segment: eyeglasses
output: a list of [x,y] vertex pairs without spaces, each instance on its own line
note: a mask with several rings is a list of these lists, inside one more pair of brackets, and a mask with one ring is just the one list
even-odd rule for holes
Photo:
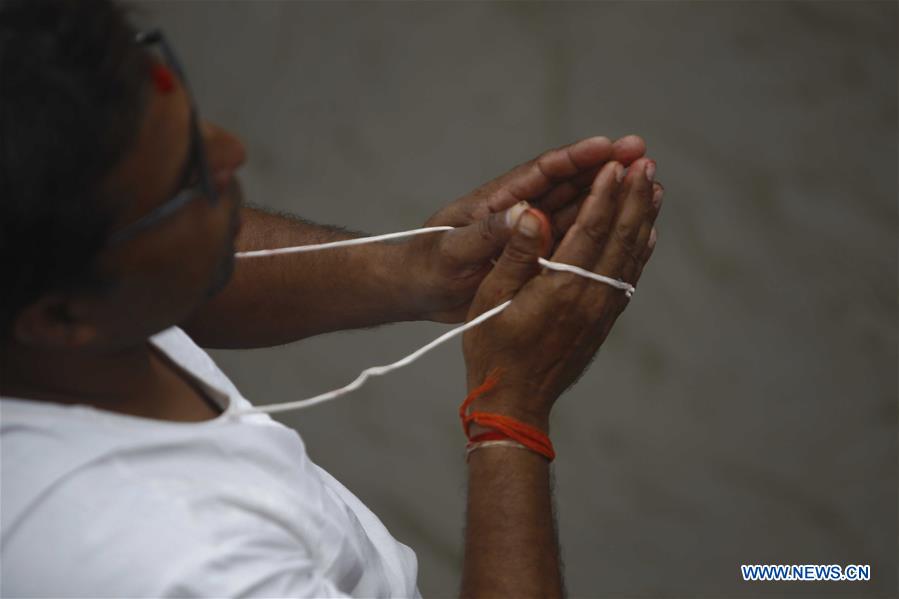
[[172,49],[161,31],[155,29],[138,33],[135,38],[135,42],[142,46],[158,48],[166,64],[176,75],[186,91],[190,107],[190,162],[187,174],[196,173],[197,182],[183,188],[172,198],[137,220],[113,232],[106,245],[114,245],[130,239],[176,212],[200,195],[204,195],[213,206],[218,203],[218,196],[209,173],[208,164],[200,131],[198,112],[183,70]]

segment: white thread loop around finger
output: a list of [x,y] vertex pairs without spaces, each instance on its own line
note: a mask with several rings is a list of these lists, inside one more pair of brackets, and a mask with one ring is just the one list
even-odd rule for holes
[[[350,383],[340,388],[305,399],[300,400],[241,409],[228,407],[226,415],[235,416],[250,413],[275,413],[302,409],[335,399],[359,388],[372,376],[381,376],[412,363],[431,350],[502,312],[512,303],[511,299],[497,306],[484,312],[470,321],[447,332],[403,358],[387,365],[371,367],[363,371]],[[264,250],[258,250],[235,253],[235,257],[241,259],[316,251],[340,247],[359,245],[435,232],[451,230],[455,228],[450,226],[439,226],[366,237],[316,244]],[[539,258],[539,263],[546,268],[558,271],[570,272],[623,290],[629,299],[636,289],[626,282],[594,273],[576,266]]]
[[541,257],[537,261],[545,267],[553,270],[572,273],[601,282],[624,291],[627,298],[631,298],[635,290],[634,286],[626,282],[598,274],[573,265],[547,260]]

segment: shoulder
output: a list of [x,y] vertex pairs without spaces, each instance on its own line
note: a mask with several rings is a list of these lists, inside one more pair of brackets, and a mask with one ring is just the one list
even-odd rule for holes
[[335,508],[297,433],[275,423],[226,422],[211,424],[154,423],[82,407],[51,406],[3,400],[2,455],[2,559],[3,596],[62,596],[83,595],[150,596],[183,595],[236,596],[249,584],[270,595],[334,594],[319,572],[324,571],[321,540],[338,535],[340,511]]
[[124,464],[112,462],[103,467],[87,467],[59,481],[30,504],[27,518],[20,519],[14,530],[5,530],[2,566],[3,592],[11,596],[182,596],[340,596],[341,590],[325,576],[326,568],[318,544],[324,531],[318,518],[299,509],[290,514],[272,493],[254,494],[237,480],[230,485],[217,485],[201,472],[196,473],[193,485],[179,477],[135,476],[136,472]]

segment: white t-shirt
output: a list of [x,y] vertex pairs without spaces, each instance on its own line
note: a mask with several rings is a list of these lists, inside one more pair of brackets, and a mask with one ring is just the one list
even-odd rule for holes
[[[167,422],[117,414],[84,406],[70,406],[0,397],[0,594],[4,597],[327,597],[348,595],[370,597],[419,597],[415,552],[392,537],[377,517],[340,483],[309,459],[299,434],[264,415],[225,416],[199,423]],[[250,405],[208,355],[177,327],[151,337],[151,341],[206,389],[223,407]]]

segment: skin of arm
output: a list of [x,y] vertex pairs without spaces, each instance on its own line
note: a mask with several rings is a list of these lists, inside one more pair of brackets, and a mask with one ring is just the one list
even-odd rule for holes
[[[495,447],[470,453],[465,538],[465,548],[461,592],[462,597],[486,596],[491,597],[532,597],[551,598],[564,596],[558,540],[553,513],[549,461],[532,451],[506,447]],[[548,423],[544,420],[542,424],[532,421],[532,425],[548,432]]]
[[[181,326],[200,346],[223,348],[248,348],[278,345],[334,330],[366,327],[418,318],[408,301],[412,294],[404,285],[405,278],[395,276],[404,269],[405,254],[402,243],[376,243],[324,251],[242,259],[237,259],[232,279],[225,288]],[[235,245],[239,251],[313,244],[366,236],[339,228],[314,224],[295,217],[273,214],[246,206],[242,211],[242,226]]]

